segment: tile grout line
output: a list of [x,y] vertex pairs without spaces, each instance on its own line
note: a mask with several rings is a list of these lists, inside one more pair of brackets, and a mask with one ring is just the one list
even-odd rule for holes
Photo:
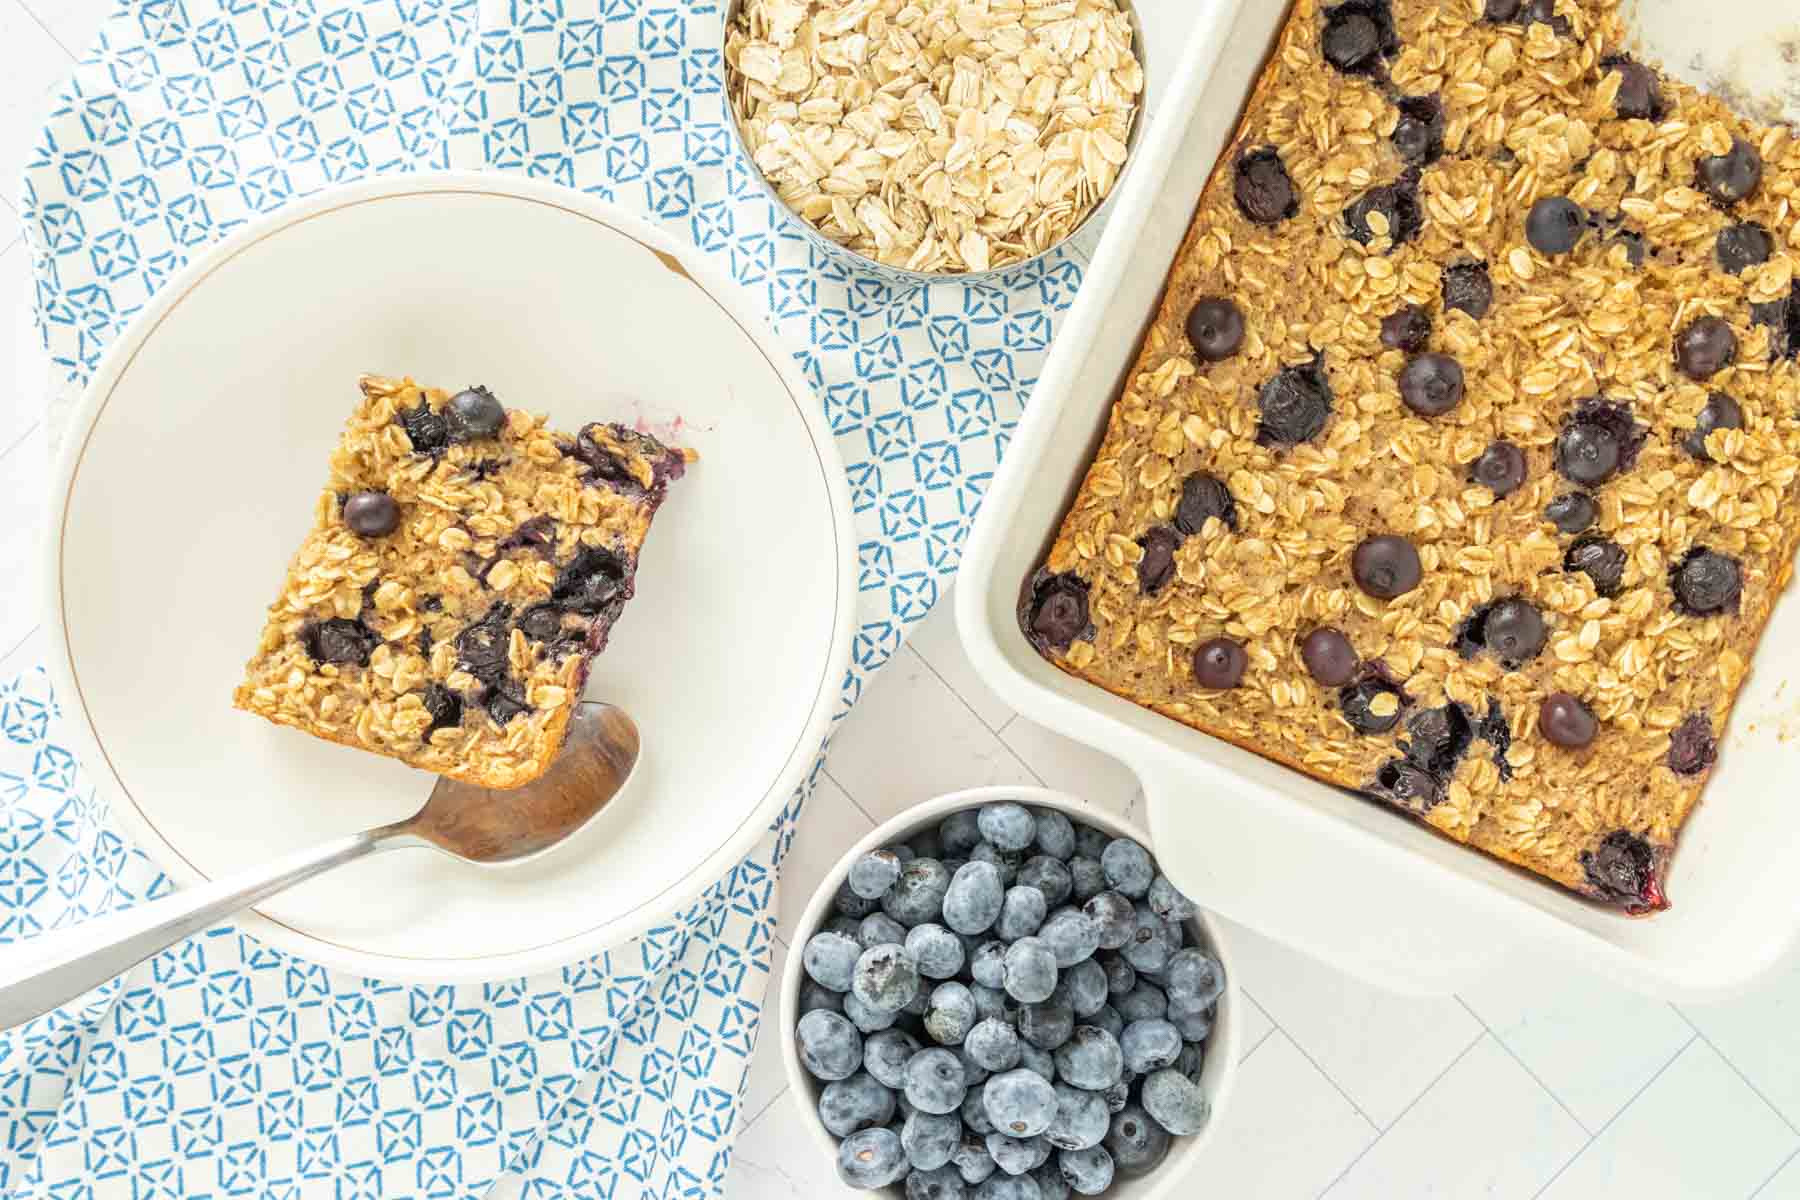
[[1386,1127],[1378,1125],[1364,1114],[1364,1118],[1377,1130],[1376,1135],[1318,1194],[1322,1198],[1338,1185],[1362,1159],[1366,1157],[1407,1114],[1485,1038],[1493,1036],[1482,1026],[1481,1032],[1434,1077],[1415,1096]]
[[4,462],[11,454],[25,443],[39,428],[44,423],[41,417],[28,427],[11,443],[0,450],[0,462]]
[[1791,1132],[1800,1138],[1800,1130],[1763,1092],[1753,1081],[1749,1079],[1731,1058],[1723,1053],[1699,1027],[1695,1025],[1695,1036],[1717,1055],[1732,1070],[1757,1098],[1763,1102]]
[[[31,5],[22,0],[15,0],[16,6],[29,17],[56,46],[61,49],[72,65],[78,62],[77,52],[70,49],[61,40],[38,15]],[[103,15],[102,23],[107,19]]]
[[1455,999],[1517,1064],[1575,1123],[1591,1141],[1594,1133],[1551,1087],[1542,1080],[1532,1069],[1485,1021],[1461,996],[1457,995]]
[[778,1091],[753,1115],[740,1113],[738,1129],[740,1134],[769,1112],[778,1101],[789,1092],[790,1086],[784,1083]]
[[872,827],[878,827],[884,823],[876,818],[861,804],[847,787],[831,773],[828,765],[822,768],[824,774],[836,785],[853,807],[868,820],[872,822]]
[[1755,1200],[1783,1171],[1787,1166],[1800,1156],[1800,1146],[1789,1152],[1766,1178],[1750,1193],[1748,1200]]
[[14,645],[3,654],[0,654],[0,662],[8,659],[20,649],[41,629],[41,622],[31,626],[18,640]]
[[1673,1053],[1670,1057],[1592,1136],[1587,1143],[1576,1151],[1533,1195],[1532,1200],[1539,1200],[1571,1166],[1584,1155],[1625,1112],[1629,1111],[1648,1090],[1698,1039],[1697,1031]]
[[990,726],[935,665],[926,654],[913,645],[910,640],[903,649],[909,649],[935,678],[940,682],[975,719],[979,725],[997,737],[1018,715],[1014,712],[998,727]]
[[1377,1140],[1385,1130],[1383,1126],[1373,1120],[1362,1107],[1349,1094],[1317,1061],[1301,1042],[1282,1027],[1272,1014],[1265,1008],[1265,1014],[1269,1016],[1272,1024],[1284,1034],[1313,1069],[1318,1072],[1377,1134]]

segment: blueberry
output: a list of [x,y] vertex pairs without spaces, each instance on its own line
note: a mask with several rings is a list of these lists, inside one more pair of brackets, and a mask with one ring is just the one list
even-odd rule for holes
[[1591,527],[1598,518],[1598,506],[1592,496],[1584,492],[1572,492],[1556,497],[1546,507],[1544,515],[1563,534],[1579,534]]
[[1533,248],[1546,255],[1563,255],[1574,248],[1586,226],[1587,214],[1578,204],[1566,197],[1554,196],[1538,200],[1531,209],[1526,220],[1526,238]]
[[857,896],[870,900],[878,900],[899,878],[902,864],[894,854],[885,850],[876,850],[862,857],[851,866],[848,876],[849,887]]
[[1367,536],[1353,551],[1351,563],[1353,581],[1364,593],[1382,600],[1394,599],[1415,589],[1422,580],[1422,564],[1416,549],[1404,537],[1387,534]]
[[1200,1040],[1184,1040],[1182,1049],[1173,1067],[1177,1071],[1198,1085],[1204,1065],[1204,1046]]
[[855,964],[852,981],[852,990],[858,999],[872,1008],[893,1012],[902,1010],[919,993],[920,977],[916,963],[902,945],[890,944],[862,951]]
[[1125,1028],[1119,1038],[1124,1067],[1137,1074],[1143,1075],[1173,1065],[1181,1053],[1183,1042],[1180,1034],[1174,1025],[1166,1020],[1153,1019],[1133,1022]]
[[477,385],[453,395],[446,406],[445,415],[451,430],[461,439],[492,438],[499,432],[505,421],[505,409],[486,387]]
[[[965,1086],[970,1089],[982,1087],[993,1072],[974,1061],[968,1053],[965,1044],[954,1047],[963,1067]],[[965,1093],[965,1104],[967,1100],[967,1093]]]
[[1007,949],[1004,960],[1005,972],[1004,988],[1007,993],[1020,1003],[1031,1004],[1047,1000],[1055,988],[1057,972],[1056,958],[1048,946],[1036,937],[1024,937],[1015,942]]
[[1257,436],[1258,444],[1267,447],[1284,448],[1312,441],[1323,431],[1331,411],[1333,396],[1321,358],[1309,364],[1286,367],[1261,387],[1258,397],[1260,418]]
[[1027,859],[1020,868],[1017,879],[1019,885],[1035,888],[1042,894],[1048,906],[1054,908],[1065,903],[1073,892],[1073,882],[1069,867],[1062,860],[1041,854]]
[[838,1171],[841,1180],[850,1187],[868,1189],[885,1187],[902,1179],[909,1169],[898,1135],[892,1129],[876,1128],[854,1133],[840,1143],[838,1154]]
[[1757,189],[1763,174],[1762,158],[1756,148],[1742,138],[1733,136],[1731,148],[1723,155],[1701,157],[1697,163],[1697,182],[1720,207],[1728,206],[1744,199]]
[[953,876],[942,905],[945,924],[960,934],[979,934],[991,928],[1001,911],[1005,895],[999,869],[989,862],[971,861],[959,869]]
[[630,564],[609,548],[582,544],[560,571],[552,584],[551,600],[568,611],[592,616],[616,611],[628,595]]
[[[993,1126],[985,1112],[985,1097],[986,1079],[980,1083],[969,1087],[959,1111],[959,1118],[967,1133],[983,1136],[993,1131]],[[965,1043],[964,1052],[965,1070],[967,1066],[967,1047]]]
[[970,853],[970,861],[988,863],[996,867],[999,872],[1002,886],[1008,888],[1015,885],[1024,857],[1024,852],[1002,850],[985,841],[978,844]]
[[835,914],[858,921],[877,910],[881,907],[878,901],[865,899],[855,894],[846,878],[839,886],[835,894],[833,907]]
[[949,852],[944,845],[936,829],[927,828],[914,835],[907,843],[908,847],[913,853],[914,858],[940,860]]
[[[990,988],[1000,988],[1004,986],[1005,976],[1004,960],[1007,946],[1001,939],[982,942],[975,951],[968,956],[968,973],[976,984]],[[1002,925],[1005,920],[1005,912],[1003,908]]]
[[1614,830],[1604,837],[1595,851],[1583,851],[1579,857],[1588,880],[1607,899],[1624,903],[1629,907],[1656,906],[1659,900],[1655,851],[1643,838],[1623,830]]
[[1166,1015],[1168,1007],[1167,996],[1163,989],[1154,983],[1139,979],[1130,992],[1113,1000],[1114,1006],[1127,1023],[1161,1018]]
[[983,838],[998,849],[1012,851],[1021,851],[1032,844],[1036,836],[1035,822],[1029,810],[1019,804],[1007,802],[987,805],[979,809],[977,823]]
[[1037,1004],[1027,1004],[1019,1011],[1018,1026],[1022,1039],[1044,1051],[1054,1051],[1071,1037],[1074,1029],[1074,1014],[1070,1006],[1049,1001]]
[[1188,948],[1177,951],[1170,959],[1167,968],[1167,980],[1166,991],[1171,1004],[1186,1008],[1208,1008],[1223,994],[1225,984],[1223,970],[1218,961],[1197,948]]
[[860,1035],[845,1015],[818,1008],[803,1015],[796,1026],[796,1037],[802,1064],[809,1073],[821,1080],[830,1082],[851,1077],[861,1064],[863,1049]]
[[1087,1090],[1065,1083],[1054,1084],[1058,1112],[1043,1137],[1055,1148],[1065,1150],[1083,1149],[1099,1145],[1109,1129],[1109,1115],[1104,1097],[1097,1091]]
[[1039,1200],[1070,1200],[1071,1190],[1067,1182],[1063,1179],[1059,1166],[1052,1162],[1046,1162],[1033,1169],[1027,1177],[1037,1184],[1039,1192]]
[[1682,440],[1683,449],[1691,456],[1702,461],[1713,461],[1706,445],[1706,437],[1715,429],[1741,429],[1743,425],[1743,410],[1735,398],[1726,393],[1713,391],[1697,417],[1695,426]]
[[[1082,910],[1097,927],[1098,934],[1096,944],[1099,949],[1113,950],[1124,946],[1135,931],[1135,909],[1130,899],[1115,891],[1104,891],[1088,900]],[[1160,875],[1155,882],[1165,882]]]
[[1539,706],[1539,728],[1544,737],[1554,745],[1572,749],[1584,748],[1593,742],[1599,730],[1599,722],[1592,710],[1583,700],[1568,692],[1561,691],[1547,694]]
[[[316,664],[326,664],[367,666],[374,649],[381,644],[381,637],[358,619],[336,617],[306,625],[302,630],[301,642],[308,655]],[[485,626],[478,624],[465,631],[463,636]]]
[[1055,1092],[1049,1080],[1027,1068],[1020,1067],[994,1076],[987,1083],[984,1094],[985,1112],[996,1131],[1017,1138],[1034,1137],[1048,1128],[1055,1116],[1057,1105]]
[[1122,1047],[1111,1034],[1096,1026],[1082,1025],[1075,1029],[1069,1039],[1056,1049],[1054,1056],[1059,1078],[1069,1084],[1090,1091],[1103,1090],[1118,1081],[1123,1066]]
[[996,1166],[986,1147],[984,1137],[972,1135],[965,1137],[951,1159],[965,1185],[977,1185],[990,1178],[996,1170]]
[[1169,1144],[1169,1134],[1137,1104],[1130,1104],[1113,1116],[1108,1135],[1102,1144],[1111,1156],[1120,1174],[1128,1178],[1140,1177],[1155,1169],[1166,1156]]
[[1234,165],[1234,197],[1239,209],[1248,220],[1260,225],[1275,225],[1297,214],[1301,205],[1291,176],[1276,149],[1270,145],[1247,150],[1240,154]]
[[1725,227],[1719,232],[1715,245],[1715,257],[1721,269],[1732,275],[1738,275],[1750,267],[1760,265],[1768,261],[1774,251],[1774,242],[1767,228],[1757,223],[1749,222]]
[[1143,1082],[1141,1094],[1143,1107],[1155,1121],[1171,1134],[1190,1135],[1200,1132],[1210,1114],[1210,1106],[1203,1092],[1197,1085],[1175,1070],[1163,1069],[1147,1076]]
[[952,813],[939,824],[938,833],[943,854],[964,857],[982,840],[978,825],[976,809],[963,809]]
[[[1000,915],[993,929],[1000,938],[1010,942],[1035,934],[1043,923],[1047,908],[1043,893],[1033,887],[1019,885],[1007,890]],[[1004,954],[1004,944],[995,941],[995,946]],[[984,963],[984,969],[993,970]]]
[[1445,268],[1441,277],[1441,293],[1445,309],[1463,311],[1477,321],[1482,320],[1491,309],[1494,293],[1490,270],[1485,262],[1473,261],[1453,264]]
[[[1203,532],[1207,519],[1216,517],[1226,529],[1236,530],[1238,526],[1237,503],[1225,483],[1209,472],[1199,471],[1188,475],[1183,483],[1181,495],[1177,503],[1174,519],[1175,528],[1186,535],[1195,535]],[[1080,852],[1078,844],[1074,852]],[[1057,857],[1067,858],[1066,854]]]
[[842,1013],[844,995],[826,988],[808,977],[801,981],[799,992],[799,1015],[803,1015],[816,1009],[820,1009]]
[[1055,1077],[1054,1061],[1051,1053],[1036,1046],[1027,1041],[1021,1041],[1020,1050],[1020,1069],[1031,1071],[1047,1081],[1054,1081]]
[[[963,1129],[961,1120],[954,1114],[934,1114],[922,1111],[916,1111],[906,1118],[900,1133],[901,1147],[911,1167],[917,1170],[936,1170],[949,1164],[956,1149],[960,1146]],[[893,1100],[889,1094],[890,1109]]]
[[1438,159],[1443,152],[1444,106],[1438,95],[1401,98],[1397,103],[1400,115],[1390,139],[1402,159],[1411,164],[1428,165]]
[[1034,841],[1035,848],[1042,854],[1058,860],[1066,860],[1074,854],[1075,834],[1072,822],[1063,814],[1053,809],[1039,808],[1033,810],[1036,831]]
[[1398,383],[1402,401],[1409,410],[1421,416],[1432,417],[1443,415],[1456,407],[1465,395],[1464,373],[1459,363],[1448,355],[1426,352],[1413,357],[1400,372]]
[[1627,59],[1617,59],[1609,65],[1620,75],[1620,85],[1615,97],[1615,110],[1621,118],[1632,119],[1661,120],[1664,107],[1655,71],[1643,64]]
[[[953,978],[962,970],[965,960],[965,950],[963,940],[940,925],[926,923],[914,927],[909,931],[902,928],[898,936],[884,940],[903,942],[906,951],[913,959],[922,977],[939,980]],[[865,927],[876,918],[872,917],[865,921]]]
[[863,1049],[863,1069],[884,1087],[897,1091],[904,1086],[904,1071],[906,1063],[921,1049],[920,1042],[904,1031],[890,1029],[875,1033],[865,1039]]
[[1597,595],[1610,598],[1619,592],[1628,560],[1625,551],[1612,540],[1596,535],[1586,535],[1576,540],[1565,553],[1564,570],[1584,573],[1590,578]]
[[978,1019],[988,1019],[1009,1020],[1014,1009],[1014,1003],[1004,990],[973,982],[970,986],[971,993],[975,1000]]
[[1666,758],[1666,763],[1670,770],[1681,777],[1697,775],[1709,768],[1717,760],[1717,746],[1710,721],[1705,714],[1696,713],[1688,718],[1674,731]]
[[1472,482],[1487,488],[1498,498],[1504,498],[1518,489],[1526,480],[1528,468],[1523,452],[1517,445],[1505,440],[1495,440],[1470,464],[1469,475]]
[[906,928],[884,913],[876,912],[864,918],[859,925],[856,939],[863,950],[879,945],[905,942],[909,936]]
[[1167,1017],[1175,1026],[1185,1042],[1197,1043],[1205,1039],[1210,1033],[1213,1020],[1213,1009],[1186,1010],[1171,1007]]
[[993,1072],[1009,1071],[1017,1067],[1020,1059],[1020,1041],[1017,1031],[1003,1020],[989,1018],[980,1021],[970,1029],[964,1040],[965,1054],[984,1069]]
[[861,1033],[872,1034],[892,1028],[896,1023],[899,1015],[897,1011],[876,1009],[867,1004],[853,992],[844,996],[844,1012]]
[[1424,349],[1428,342],[1432,327],[1432,321],[1428,310],[1418,305],[1408,304],[1383,319],[1380,329],[1380,339],[1383,347],[1414,353]]
[[935,1170],[925,1171],[914,1169],[905,1180],[906,1200],[967,1200],[968,1195],[965,1184],[957,1170],[952,1166],[946,1165]]
[[1424,223],[1415,175],[1407,174],[1392,184],[1384,184],[1371,189],[1343,210],[1346,237],[1366,246],[1378,235],[1371,218],[1379,212],[1385,223],[1385,231],[1394,246],[1402,245],[1417,236]]
[[951,1050],[931,1047],[916,1054],[906,1064],[904,1090],[907,1100],[919,1110],[927,1113],[942,1114],[953,1112],[962,1104],[966,1089],[965,1073],[959,1057]]
[[1085,1018],[1085,1023],[1104,1030],[1116,1039],[1120,1036],[1127,1023],[1113,1005],[1108,1003]]
[[1725,612],[1736,612],[1739,606],[1743,582],[1741,566],[1735,558],[1700,545],[1691,549],[1670,569],[1669,578],[1677,610],[1688,616],[1702,616]]
[[924,1021],[926,1032],[938,1044],[948,1046],[960,1045],[977,1020],[974,998],[966,985],[960,982],[950,981],[938,985],[932,992]]
[[1089,858],[1098,861],[1105,848],[1113,839],[1113,835],[1096,827],[1084,824],[1076,824],[1076,836],[1075,855]]
[[1142,899],[1147,893],[1156,873],[1152,860],[1143,847],[1128,839],[1115,839],[1108,844],[1101,857],[1101,864],[1109,886],[1115,891],[1131,899]]
[[862,949],[855,940],[833,932],[821,932],[813,936],[803,949],[803,966],[809,976],[823,986],[837,992],[846,992],[850,990],[858,956],[862,953]]
[[1051,914],[1036,935],[1051,951],[1059,968],[1067,968],[1091,958],[1100,944],[1100,924],[1079,908],[1064,907]]
[[950,874],[937,859],[920,857],[904,865],[898,880],[881,899],[881,908],[891,917],[908,927],[936,921],[942,916],[942,903],[950,883]]
[[1184,921],[1193,918],[1197,913],[1197,907],[1170,882],[1165,875],[1159,873],[1153,881],[1147,896],[1147,903],[1151,910],[1166,920]]
[[1331,687],[1339,687],[1349,683],[1354,676],[1360,661],[1352,644],[1346,635],[1333,627],[1320,627],[1311,630],[1302,641],[1300,649],[1302,664],[1314,679]]
[[363,491],[349,496],[343,503],[342,514],[345,525],[353,532],[364,538],[381,537],[393,532],[400,520],[399,506],[390,495],[381,491]]
[[449,429],[445,418],[431,409],[428,404],[421,402],[416,408],[398,413],[397,418],[406,432],[414,453],[436,455],[446,447],[449,441]]
[[[1014,1137],[1004,1132],[1002,1126],[989,1133],[985,1138],[988,1152],[1004,1176],[1024,1176],[1037,1165],[1038,1146],[1036,1137]],[[1036,1190],[1035,1182],[1028,1179],[1002,1179],[996,1176],[977,1193],[978,1197],[1021,1197],[1030,1195]],[[1011,1186],[995,1186],[1001,1185],[1026,1184],[1031,1191],[1015,1191]]]
[[1094,1014],[1107,1004],[1109,995],[1106,972],[1097,961],[1091,958],[1079,963],[1063,974],[1058,986],[1067,985],[1071,1007],[1078,1018],[1085,1018]]
[[861,1130],[888,1124],[894,1115],[895,1101],[893,1093],[865,1072],[859,1072],[847,1078],[827,1084],[820,1096],[817,1107],[820,1120],[834,1136],[842,1138]]
[[[1137,976],[1135,969],[1120,954],[1101,955],[1098,960],[1101,964],[1106,974],[1109,996],[1118,997],[1129,993],[1136,986]],[[1135,932],[1135,912],[1132,931]]]
[[1677,337],[1675,347],[1676,362],[1682,372],[1690,378],[1699,381],[1707,379],[1733,362],[1737,351],[1736,335],[1728,323],[1720,316],[1704,315],[1691,322]]
[[860,941],[861,921],[854,917],[838,914],[827,919],[821,928],[821,932],[829,932],[856,941]]
[[1095,1146],[1084,1149],[1060,1151],[1058,1158],[1059,1169],[1063,1178],[1074,1192],[1084,1196],[1098,1196],[1109,1189],[1115,1177],[1115,1160],[1105,1147]]
[[1119,1082],[1102,1093],[1109,1115],[1119,1113],[1130,1101],[1132,1084],[1136,1081],[1130,1072],[1126,1071]]
[[1090,856],[1080,852],[1068,861],[1072,886],[1072,897],[1076,903],[1084,903],[1107,888],[1108,884],[1097,854]]

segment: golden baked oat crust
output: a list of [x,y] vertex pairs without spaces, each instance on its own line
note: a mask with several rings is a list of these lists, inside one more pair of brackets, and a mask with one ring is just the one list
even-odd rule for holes
[[1800,148],[1789,131],[1746,123],[1716,101],[1629,59],[1615,0],[1298,0],[1234,139],[1204,191],[1160,306],[1080,490],[1020,608],[1025,635],[1059,667],[1138,703],[1317,777],[1385,801],[1455,838],[1591,896],[1638,911],[1666,906],[1661,877],[1800,541],[1794,493],[1800,450],[1800,291],[1794,283]]
[[450,394],[403,380],[368,377],[330,464],[330,478],[315,507],[315,523],[295,556],[234,699],[236,707],[324,739],[396,758],[431,772],[494,788],[520,787],[545,771],[559,749],[593,657],[604,648],[612,624],[633,592],[638,555],[669,482],[679,477],[693,455],[618,425],[590,424],[573,438],[550,431],[541,416],[505,408],[484,388]]

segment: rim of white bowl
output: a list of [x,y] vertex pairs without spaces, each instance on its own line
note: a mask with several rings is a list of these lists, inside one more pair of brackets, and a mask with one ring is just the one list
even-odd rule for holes
[[[816,1095],[821,1086],[801,1066],[794,1030],[805,939],[820,926],[852,864],[869,851],[902,841],[959,810],[1005,800],[1054,810],[1113,834],[1134,839],[1156,856],[1147,832],[1133,822],[1070,794],[1046,788],[997,785],[972,788],[934,797],[879,825],[852,847],[828,871],[802,912],[779,985],[779,1012],[782,1061],[789,1091],[796,1102]],[[1225,973],[1225,990],[1218,1001],[1213,1029],[1206,1038],[1206,1065],[1219,1064],[1209,1095],[1210,1114],[1206,1125],[1198,1134],[1173,1138],[1169,1155],[1152,1173],[1128,1182],[1147,1188],[1133,1200],[1163,1200],[1189,1174],[1195,1161],[1208,1145],[1229,1100],[1237,1074],[1240,994],[1230,950],[1215,919],[1202,907],[1186,926],[1201,933],[1201,943],[1218,959]],[[822,1125],[812,1105],[801,1104],[802,1119],[819,1150],[835,1163],[839,1140]]]

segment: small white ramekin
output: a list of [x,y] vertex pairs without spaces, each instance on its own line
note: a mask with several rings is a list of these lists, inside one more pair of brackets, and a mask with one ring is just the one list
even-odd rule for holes
[[[835,1164],[838,1142],[817,1117],[817,1101],[823,1086],[801,1067],[794,1030],[800,988],[804,975],[802,963],[804,943],[829,918],[837,890],[854,862],[870,851],[904,841],[940,823],[953,812],[1001,801],[1014,801],[1030,807],[1052,809],[1115,836],[1133,839],[1156,854],[1146,834],[1121,818],[1067,794],[1040,788],[993,786],[955,792],[926,801],[876,828],[842,856],[822,880],[802,914],[780,983],[780,1036],[783,1062],[793,1101],[798,1105],[817,1150]],[[1207,949],[1224,967],[1226,987],[1218,1001],[1213,1027],[1208,1037],[1200,1084],[1212,1107],[1208,1124],[1198,1135],[1174,1138],[1165,1161],[1148,1175],[1134,1179],[1118,1178],[1106,1194],[1108,1200],[1168,1200],[1180,1191],[1220,1121],[1236,1075],[1240,1037],[1239,994],[1234,965],[1217,925],[1202,911],[1185,925],[1189,944]],[[904,1189],[893,1187],[887,1194],[902,1195]]]

